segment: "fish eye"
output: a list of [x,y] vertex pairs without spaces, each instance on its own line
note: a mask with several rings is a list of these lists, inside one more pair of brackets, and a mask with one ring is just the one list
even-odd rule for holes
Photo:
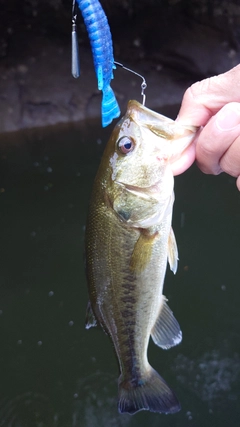
[[119,150],[122,154],[126,154],[134,150],[134,146],[135,148],[134,141],[128,137],[124,136],[118,140],[117,145]]

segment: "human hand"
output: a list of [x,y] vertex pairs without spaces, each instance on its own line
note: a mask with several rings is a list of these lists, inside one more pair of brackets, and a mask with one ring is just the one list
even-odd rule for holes
[[183,172],[191,166],[195,159],[199,167],[204,173],[216,175],[225,172],[232,176],[237,177],[237,186],[240,191],[240,64],[238,66],[223,74],[203,80],[194,84],[185,92],[179,114],[176,120],[181,123],[200,127],[193,143],[184,153],[182,157],[173,165],[173,174],[177,175]]

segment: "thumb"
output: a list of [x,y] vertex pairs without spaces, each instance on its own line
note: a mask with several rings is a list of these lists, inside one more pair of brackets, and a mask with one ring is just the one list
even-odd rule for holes
[[178,116],[176,120],[185,124],[197,126],[204,126],[212,116],[218,112],[224,105],[230,102],[240,102],[240,91],[238,90],[240,78],[240,64],[227,72],[195,83],[190,87],[186,91],[183,98],[181,107]]

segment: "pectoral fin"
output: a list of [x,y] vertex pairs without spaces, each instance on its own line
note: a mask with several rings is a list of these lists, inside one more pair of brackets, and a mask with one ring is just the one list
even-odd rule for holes
[[89,301],[87,306],[86,315],[85,327],[86,329],[90,329],[92,327],[96,327],[98,325],[97,322],[97,321],[93,313],[90,301]]
[[155,240],[158,236],[158,232],[157,232],[153,234],[149,234],[143,230],[142,231],[136,243],[131,257],[130,266],[131,270],[138,274],[145,270],[145,269],[149,263],[152,253],[153,245],[155,241]]
[[174,274],[176,273],[178,265],[178,252],[177,245],[174,233],[172,228],[171,228],[168,241],[168,259],[170,267]]
[[180,343],[182,339],[182,333],[179,324],[175,318],[172,311],[170,309],[167,304],[166,299],[163,295],[160,308],[159,315],[153,328],[151,334],[153,340],[155,344],[164,349],[167,349],[176,345]]

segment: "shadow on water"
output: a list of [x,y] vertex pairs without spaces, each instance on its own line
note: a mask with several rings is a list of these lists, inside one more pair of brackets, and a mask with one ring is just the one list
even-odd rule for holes
[[84,331],[84,323],[87,294],[83,263],[84,228],[89,195],[104,145],[110,133],[110,129],[101,129],[98,123],[91,121],[81,126],[61,127],[3,135],[0,139],[0,225],[1,229],[0,284],[0,427],[109,427],[113,426],[210,427],[238,426],[240,413],[239,396],[240,353],[239,284],[240,198],[235,186],[235,180],[227,176],[204,176],[194,167],[175,180],[176,198],[173,223],[180,254],[179,270],[176,276],[166,273],[165,293],[183,330],[183,344],[165,353],[150,342],[149,357],[152,364],[175,390],[182,405],[182,412],[170,416],[141,412],[133,417],[118,414],[116,406],[118,368],[111,345],[105,335],[99,330]]

